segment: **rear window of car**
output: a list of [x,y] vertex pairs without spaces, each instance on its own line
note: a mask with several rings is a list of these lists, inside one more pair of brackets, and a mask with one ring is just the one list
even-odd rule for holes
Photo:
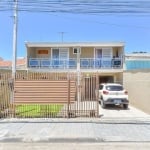
[[105,87],[107,88],[106,89],[110,91],[122,91],[123,89],[123,87],[122,86],[110,85]]
[[103,89],[103,85],[100,85],[99,88],[101,91]]

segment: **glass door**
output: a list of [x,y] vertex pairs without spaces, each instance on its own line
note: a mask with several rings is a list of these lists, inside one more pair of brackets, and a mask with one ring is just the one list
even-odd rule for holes
[[69,56],[68,53],[69,55],[68,50],[67,48],[62,48],[60,49],[59,50],[59,56],[61,69],[63,67],[64,68],[68,67],[68,62],[67,64]]
[[102,55],[102,49],[101,48],[97,48],[95,52],[95,59],[94,64],[96,68],[97,68],[101,67],[101,63]]
[[52,64],[54,68],[59,67],[59,49],[52,49]]
[[112,62],[112,48],[103,48],[102,51],[102,67],[105,68],[111,68],[112,64],[111,66]]

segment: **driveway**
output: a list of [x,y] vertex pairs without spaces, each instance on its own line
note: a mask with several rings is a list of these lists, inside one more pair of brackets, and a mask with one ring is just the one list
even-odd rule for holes
[[101,118],[113,118],[111,119],[116,118],[116,119],[119,118],[117,119],[130,118],[141,118],[150,117],[150,115],[149,115],[138,109],[137,109],[134,107],[130,105],[128,109],[126,110],[118,106],[109,106],[104,109],[100,107],[102,106],[100,104],[99,106],[99,113]]
[[[145,119],[150,117],[150,115],[130,105],[129,105],[128,109],[125,109],[121,107],[117,106],[111,106],[111,105],[106,107],[105,109],[101,108],[101,105],[99,105],[99,114],[100,118],[109,119],[130,119],[145,118]],[[90,110],[97,109],[97,103],[94,101],[82,101],[84,102],[76,103],[78,102],[71,104],[71,107],[70,105],[71,110],[83,110],[83,115],[80,111],[79,113],[79,116],[82,115],[84,116],[84,113],[86,113],[85,109]],[[66,111],[68,106],[66,105],[64,105],[64,106],[60,114],[60,115],[64,115],[67,116],[67,111]],[[66,113],[66,114],[64,113],[65,111]]]

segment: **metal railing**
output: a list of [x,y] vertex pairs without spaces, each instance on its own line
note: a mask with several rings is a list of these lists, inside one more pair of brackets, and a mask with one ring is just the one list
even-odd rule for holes
[[[60,69],[76,69],[77,67],[77,59],[73,58],[69,59],[55,59],[37,58],[29,58],[28,63],[28,68],[43,68]],[[123,68],[123,60],[120,58],[107,59],[105,58],[100,59],[88,58],[81,58],[80,61],[80,68],[83,69],[112,69],[116,68],[120,69]]]
[[7,118],[12,116],[12,102],[11,104],[12,98],[12,94],[13,86],[11,78],[11,72],[6,72],[6,73],[3,71],[1,71],[0,74],[0,118],[4,118],[8,117]]

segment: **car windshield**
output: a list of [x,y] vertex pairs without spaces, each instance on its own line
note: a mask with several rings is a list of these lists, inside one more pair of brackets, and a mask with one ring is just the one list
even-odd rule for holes
[[122,91],[123,89],[123,87],[122,86],[114,85],[108,85],[110,86],[106,86],[106,89],[110,91]]

